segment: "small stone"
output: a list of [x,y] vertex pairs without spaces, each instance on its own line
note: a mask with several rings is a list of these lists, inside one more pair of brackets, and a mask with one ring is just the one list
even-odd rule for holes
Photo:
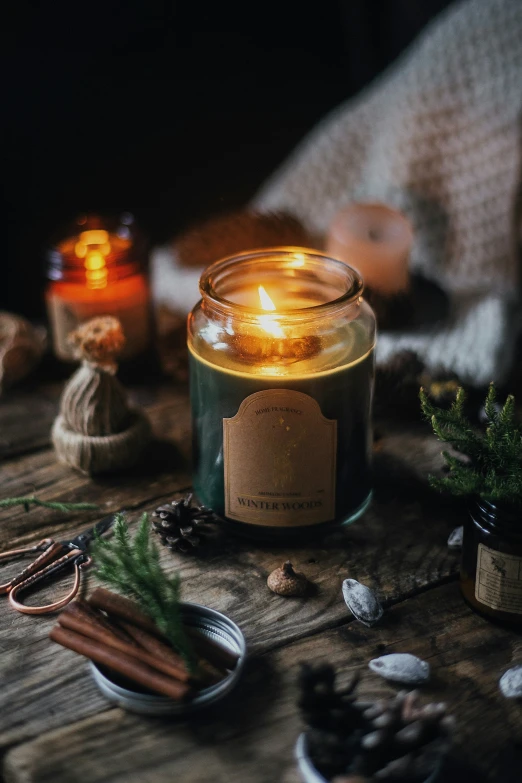
[[380,603],[371,589],[354,579],[344,579],[342,586],[342,591],[345,602],[357,620],[370,627],[376,624],[381,618],[383,614],[383,609]]
[[384,678],[391,681],[412,685],[425,683],[429,680],[430,674],[430,667],[428,663],[411,654],[405,653],[393,653],[371,660],[368,665],[370,669]]
[[507,670],[502,676],[499,681],[499,687],[504,697],[511,699],[522,698],[522,665],[518,665]]
[[295,572],[290,561],[286,561],[281,567],[276,569],[268,576],[267,583],[270,590],[279,595],[289,597],[303,596],[307,591],[310,583],[305,575],[299,572]]
[[447,543],[448,548],[451,549],[458,550],[462,548],[463,540],[463,526],[459,526],[453,530],[448,538]]

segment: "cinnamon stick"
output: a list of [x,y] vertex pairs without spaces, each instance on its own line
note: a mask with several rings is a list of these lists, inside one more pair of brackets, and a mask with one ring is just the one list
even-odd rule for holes
[[[102,588],[98,587],[93,592],[89,599],[89,604],[104,611],[108,614],[134,626],[140,628],[165,641],[165,638],[153,621],[131,600]],[[186,631],[190,638],[197,653],[219,669],[233,670],[237,664],[239,656],[233,653],[212,640],[198,633],[196,629],[186,627]]]
[[164,660],[170,662],[172,666],[183,667],[186,671],[186,667],[182,657],[174,651],[170,645],[162,641],[156,636],[126,621],[119,620],[118,624],[133,640],[136,643],[149,653],[156,657],[160,657]]
[[[134,640],[156,657],[157,656],[165,656],[165,660],[169,660],[180,659],[168,644],[164,643],[159,639],[141,628],[132,625],[124,621],[120,620],[118,623]],[[226,676],[227,672],[225,669],[213,666],[210,662],[204,659],[199,659],[197,663],[198,676],[195,678],[200,680],[202,685],[212,685],[220,681]]]
[[113,624],[99,612],[82,601],[74,601],[58,616],[58,621],[61,626],[84,635],[121,651],[138,659],[152,667],[169,675],[183,682],[188,682],[190,675],[182,658],[174,654],[168,656],[163,654],[162,650],[149,650],[144,646],[140,646],[132,636]]
[[96,587],[87,602],[92,606],[102,610],[123,620],[141,628],[157,636],[161,634],[155,623],[144,613],[134,601],[118,594],[113,593],[102,587]]
[[151,690],[179,701],[186,697],[190,691],[189,685],[180,681],[164,675],[133,657],[121,651],[71,630],[58,625],[51,630],[49,636],[53,641],[117,672]]

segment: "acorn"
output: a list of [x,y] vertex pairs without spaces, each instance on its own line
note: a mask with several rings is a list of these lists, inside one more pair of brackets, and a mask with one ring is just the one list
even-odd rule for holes
[[295,572],[290,561],[286,561],[281,567],[276,569],[268,576],[267,583],[270,590],[279,595],[288,597],[303,596],[307,591],[309,586],[309,582],[307,578],[303,573]]

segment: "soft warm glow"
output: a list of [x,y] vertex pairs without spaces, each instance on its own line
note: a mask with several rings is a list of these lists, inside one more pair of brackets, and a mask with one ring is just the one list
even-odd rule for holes
[[258,287],[259,296],[261,304],[262,309],[266,310],[275,311],[276,307],[272,300],[262,285]]
[[80,241],[75,244],[75,253],[78,258],[83,258],[86,256],[87,250],[87,245]]
[[106,264],[106,257],[111,251],[108,232],[104,230],[89,230],[80,233],[79,240],[75,245],[75,253],[78,258],[85,259],[84,263],[86,282],[87,288],[94,289],[106,288],[108,275]]
[[107,285],[107,279],[108,273],[106,267],[100,269],[90,270],[86,270],[86,275],[87,287],[92,289],[96,289],[105,288]]
[[105,230],[94,229],[81,232],[80,237],[80,242],[86,245],[96,244],[98,245],[102,245],[108,241],[109,237],[108,232]]
[[300,253],[295,253],[293,258],[290,263],[291,267],[296,268],[302,268],[305,264],[305,258],[304,254]]
[[97,270],[101,269],[106,266],[104,255],[98,250],[91,250],[87,255],[85,259],[84,265],[86,270]]
[[[264,330],[271,335],[275,337],[283,337],[284,333],[274,316],[268,315],[259,316],[259,321]],[[259,296],[262,309],[266,310],[275,311],[276,307],[274,303],[262,285],[258,287]]]

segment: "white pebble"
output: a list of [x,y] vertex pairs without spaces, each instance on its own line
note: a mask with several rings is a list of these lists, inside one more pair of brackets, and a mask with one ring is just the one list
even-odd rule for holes
[[380,603],[371,589],[364,585],[353,579],[345,579],[342,585],[342,591],[345,602],[357,620],[370,627],[377,623],[381,618],[383,614],[383,609]]
[[447,543],[448,548],[457,550],[462,548],[463,540],[463,526],[459,526],[453,530],[448,538]]
[[411,654],[405,653],[393,653],[371,660],[368,665],[370,669],[384,678],[393,681],[411,685],[424,683],[430,678],[430,667],[428,663]]
[[506,698],[522,698],[522,665],[518,665],[507,670],[502,676],[499,681],[499,686],[502,693]]

